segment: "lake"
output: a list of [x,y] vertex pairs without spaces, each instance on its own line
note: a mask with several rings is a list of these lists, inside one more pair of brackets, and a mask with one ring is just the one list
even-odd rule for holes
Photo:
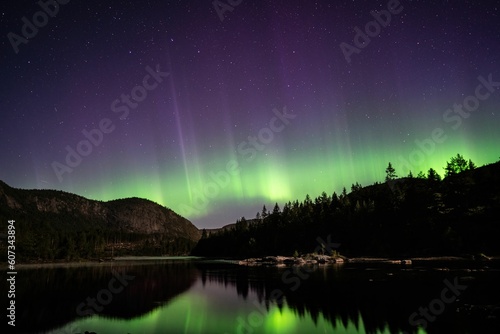
[[500,272],[497,265],[460,262],[414,264],[410,266],[375,264],[336,264],[299,267],[245,267],[230,261],[189,258],[132,258],[103,263],[27,266],[18,269],[16,285],[16,331],[26,333],[154,333],[485,333],[499,333],[500,287]]

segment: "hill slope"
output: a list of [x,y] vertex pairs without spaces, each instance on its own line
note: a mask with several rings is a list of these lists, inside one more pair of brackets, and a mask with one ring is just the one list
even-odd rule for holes
[[476,255],[483,253],[490,255],[500,255],[500,223],[500,162],[451,175],[442,180],[429,177],[406,177],[364,187],[353,185],[351,193],[329,195],[325,193],[312,200],[308,195],[302,202],[297,201],[285,203],[282,210],[266,214],[261,223],[251,220],[241,220],[233,226],[210,233],[205,233],[193,251],[193,255],[236,257],[243,258],[272,255],[288,255],[312,252],[327,241],[341,245],[338,251],[347,256],[372,256],[393,257],[459,255]]
[[[201,233],[191,222],[169,209],[148,200],[136,198],[120,199],[106,202],[91,200],[67,192],[51,190],[29,190],[15,189],[0,181],[0,220],[3,222],[1,232],[6,233],[8,220],[15,220],[16,235],[16,259],[25,261],[39,259],[45,260],[62,259],[91,258],[121,255],[172,255],[187,254],[200,238]],[[1,247],[6,248],[4,233]]]

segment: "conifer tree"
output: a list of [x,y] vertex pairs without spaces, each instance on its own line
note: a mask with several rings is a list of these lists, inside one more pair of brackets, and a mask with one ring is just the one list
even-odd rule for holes
[[385,180],[386,182],[392,180],[396,179],[397,177],[395,169],[393,168],[391,163],[389,161],[388,167],[386,169],[386,176]]

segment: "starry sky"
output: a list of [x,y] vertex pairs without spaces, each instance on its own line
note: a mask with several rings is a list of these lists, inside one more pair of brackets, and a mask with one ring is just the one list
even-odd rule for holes
[[239,217],[253,218],[262,207],[320,195],[323,190],[330,194],[354,183],[369,185],[383,180],[389,160],[400,176],[434,168],[443,175],[443,165],[458,152],[480,165],[498,161],[500,137],[500,3],[493,1],[311,1],[299,0],[277,1],[222,0],[162,1],[75,1],[61,0],[57,8],[50,1],[21,1],[0,3],[1,32],[0,79],[0,179],[16,188],[59,189],[102,201],[133,196],[146,198],[168,207],[191,220],[198,228],[210,228],[232,223]]

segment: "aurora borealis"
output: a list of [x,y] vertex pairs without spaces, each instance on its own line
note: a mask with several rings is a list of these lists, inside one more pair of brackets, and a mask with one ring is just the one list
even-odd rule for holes
[[[199,228],[212,228],[231,223],[242,216],[252,219],[260,208],[319,194],[338,192],[356,182],[365,186],[384,179],[386,166],[390,160],[400,176],[434,168],[442,175],[446,161],[458,153],[480,165],[499,160],[500,126],[500,58],[499,5],[495,3],[412,1],[365,1],[236,1],[220,16],[211,1],[60,1],[61,5],[47,9],[47,15],[38,14],[50,0],[41,0],[43,6],[31,0],[1,3],[0,130],[0,179],[17,188],[61,189],[94,199],[107,200],[136,196],[153,200],[187,217]],[[370,38],[347,61],[341,43],[356,46],[359,30]],[[374,17],[395,6],[402,10],[393,12],[386,27]],[[13,47],[11,32],[22,38],[23,31],[33,35]],[[22,25],[38,20],[37,33]]]

